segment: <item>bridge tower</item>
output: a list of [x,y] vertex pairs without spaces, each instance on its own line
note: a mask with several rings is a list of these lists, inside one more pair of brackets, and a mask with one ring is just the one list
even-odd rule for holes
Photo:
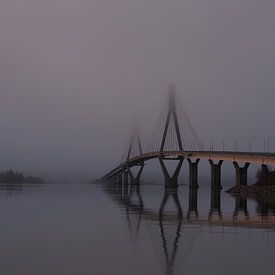
[[[179,101],[176,100],[176,92],[175,85],[171,84],[169,88],[169,97],[168,112],[166,113],[165,122],[161,138],[159,149],[160,155],[159,159],[160,163],[165,179],[165,183],[170,186],[174,186],[174,187],[178,185],[178,178],[183,162],[183,158],[179,153],[177,157],[166,157],[169,156],[169,152],[174,151],[175,156],[175,152],[192,151],[201,151],[201,146],[200,141],[193,126],[184,110]],[[192,190],[198,188],[198,167],[199,159],[194,160],[188,159],[189,167],[189,185]],[[169,175],[168,171],[164,162],[164,160],[178,160],[178,163],[173,174],[174,175]],[[181,120],[178,120],[180,116]]]
[[178,144],[178,148],[181,152],[183,149],[183,148],[181,136],[180,132],[179,123],[176,110],[176,100],[175,85],[173,84],[171,84],[169,90],[169,107],[166,119],[164,131],[161,142],[160,151],[163,152],[164,150],[165,143],[167,136],[169,125],[171,121],[172,120],[173,120],[176,134],[176,136]]
[[[165,122],[164,131],[162,135],[160,147],[160,153],[164,153],[165,144],[167,140],[167,136],[168,132],[169,129],[173,131],[175,131],[176,135],[177,145],[179,151],[183,151],[183,145],[181,136],[179,123],[176,108],[176,98],[175,85],[171,84],[169,88],[169,107]],[[170,186],[174,186],[174,187],[178,185],[178,176],[180,172],[183,162],[184,159],[182,157],[170,158],[165,157],[161,156],[159,159],[162,171],[164,175],[165,179],[165,185]],[[177,160],[179,161],[174,172],[172,176],[170,175],[164,162],[165,158],[167,160]],[[172,123],[172,127],[171,129],[170,123]]]
[[[135,128],[132,135],[129,146],[127,152],[127,162],[133,157],[137,155],[141,155],[143,154],[141,142],[138,132],[137,128]],[[137,174],[135,176],[131,169],[133,166],[132,167],[128,166],[126,171],[125,172],[125,181],[127,180],[126,177],[128,177],[129,175],[131,185],[132,184],[137,185],[140,183],[140,178],[144,168],[144,162],[139,162],[134,165],[137,167],[139,167]]]

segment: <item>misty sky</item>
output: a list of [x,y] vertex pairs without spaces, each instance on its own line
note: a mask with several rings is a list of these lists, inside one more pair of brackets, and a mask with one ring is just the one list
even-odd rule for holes
[[138,117],[145,138],[150,135],[166,97],[168,86],[171,81],[176,84],[178,94],[201,138],[238,137],[245,142],[249,136],[262,137],[271,135],[275,138],[274,120],[275,116],[275,0],[267,0],[127,0],[1,0],[0,7],[0,142],[0,170],[10,168],[33,173],[86,173],[90,175],[100,176],[113,166],[120,158],[130,131],[130,124],[134,117]]

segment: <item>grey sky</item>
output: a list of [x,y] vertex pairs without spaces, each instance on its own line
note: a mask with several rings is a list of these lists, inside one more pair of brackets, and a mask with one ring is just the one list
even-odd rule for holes
[[174,81],[180,97],[201,138],[237,136],[244,140],[253,135],[259,137],[275,135],[274,125],[275,109],[275,0],[178,0],[172,1],[150,0],[0,0],[0,102],[1,152],[0,167],[4,169],[12,167],[25,171],[47,173],[61,171],[88,173],[99,176],[111,167],[121,156],[133,116],[138,115],[145,133],[149,136],[165,99],[169,82]]

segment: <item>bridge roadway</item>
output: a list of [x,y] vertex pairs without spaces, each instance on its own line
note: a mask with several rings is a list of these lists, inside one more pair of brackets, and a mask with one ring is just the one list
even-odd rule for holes
[[268,165],[275,165],[275,153],[251,152],[222,151],[158,151],[154,152],[150,152],[131,158],[118,166],[111,171],[102,178],[104,180],[111,178],[119,173],[120,173],[127,169],[140,164],[148,160],[159,158],[182,158],[186,159],[190,158],[201,159],[205,159],[229,161],[234,162],[234,161],[239,162],[246,162],[255,164]]

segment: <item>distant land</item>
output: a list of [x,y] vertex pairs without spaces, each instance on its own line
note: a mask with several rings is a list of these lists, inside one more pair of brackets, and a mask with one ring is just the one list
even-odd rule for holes
[[39,177],[35,177],[31,175],[29,176],[25,176],[23,173],[14,171],[11,168],[10,170],[2,172],[0,172],[0,184],[30,184],[43,183],[44,181],[43,179]]

